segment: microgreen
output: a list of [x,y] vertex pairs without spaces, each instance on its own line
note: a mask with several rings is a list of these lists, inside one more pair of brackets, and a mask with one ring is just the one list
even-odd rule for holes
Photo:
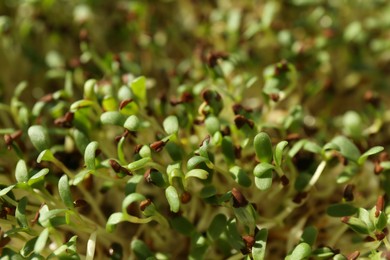
[[390,250],[388,237],[390,180],[389,133],[388,77],[389,51],[388,28],[388,5],[385,0],[367,1],[319,1],[313,0],[257,1],[255,9],[252,1],[206,1],[201,5],[195,5],[195,1],[127,1],[65,1],[3,1],[0,5],[0,54],[3,67],[0,73],[0,202],[0,251],[1,259],[265,259],[386,259]]

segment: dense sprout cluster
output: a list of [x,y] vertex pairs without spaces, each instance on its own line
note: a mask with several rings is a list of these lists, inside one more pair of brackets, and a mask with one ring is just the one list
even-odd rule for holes
[[390,62],[388,34],[390,5],[385,1],[330,1],[312,0],[268,1],[190,1],[43,1],[3,1],[0,5],[1,58],[8,64],[0,73],[0,133],[3,137],[0,145],[0,251],[3,257],[82,259],[283,259],[387,259],[390,251],[387,227],[390,211],[387,201],[390,190],[389,127],[390,120],[386,89],[390,82],[387,75]]

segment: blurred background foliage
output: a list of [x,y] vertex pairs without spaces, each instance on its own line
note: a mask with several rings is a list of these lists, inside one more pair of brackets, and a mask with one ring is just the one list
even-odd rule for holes
[[120,61],[120,71],[155,78],[157,89],[166,90],[188,82],[192,84],[207,77],[205,66],[214,53],[225,55],[234,66],[235,74],[249,73],[259,77],[256,88],[262,85],[262,72],[265,67],[284,59],[294,64],[299,73],[300,102],[306,103],[315,110],[322,109],[326,103],[330,112],[339,113],[360,105],[364,91],[371,89],[380,95],[388,93],[390,64],[390,3],[386,0],[318,0],[258,1],[252,0],[234,1],[164,0],[120,1],[86,0],[82,1],[70,0],[2,0],[0,4],[0,59],[1,63],[0,78],[0,101],[6,103],[12,95],[14,87],[22,80],[27,81],[31,87],[26,99],[38,99],[46,92],[62,88],[65,71],[73,71],[76,85],[82,86],[87,78],[109,79],[112,60]]

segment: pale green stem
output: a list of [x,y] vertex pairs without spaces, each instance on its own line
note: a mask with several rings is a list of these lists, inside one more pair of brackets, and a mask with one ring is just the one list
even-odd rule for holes
[[[105,225],[106,221],[106,219],[95,201],[95,200],[88,191],[86,191],[82,185],[77,185],[78,188],[84,197],[89,203],[97,218],[101,225]],[[54,158],[52,162],[71,178],[74,178],[75,176],[62,162],[55,158]]]
[[383,241],[385,245],[387,250],[389,251],[390,249],[390,243],[387,236],[381,241]]
[[86,191],[82,185],[78,185],[78,187],[80,191],[86,200],[90,205],[97,218],[101,225],[105,225],[106,223],[106,219],[99,207],[97,203],[95,203],[95,200],[88,191]]
[[328,244],[329,244],[330,247],[334,247],[341,236],[348,230],[348,226],[346,225],[342,225],[334,234],[330,240]]
[[326,165],[326,161],[322,161],[318,166],[315,172],[310,180],[308,185],[306,186],[305,191],[307,191],[311,189],[315,184],[318,180],[324,170]]
[[150,167],[154,168],[161,173],[164,173],[162,174],[166,173],[166,169],[161,165],[153,161],[149,162],[146,165]]

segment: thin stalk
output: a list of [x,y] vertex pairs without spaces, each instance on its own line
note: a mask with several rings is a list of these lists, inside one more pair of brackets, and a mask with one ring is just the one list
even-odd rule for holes
[[385,246],[388,252],[389,250],[390,252],[390,243],[387,236],[381,241],[383,241]]
[[326,165],[326,161],[322,161],[318,166],[315,172],[310,180],[308,185],[306,186],[305,191],[307,191],[311,189],[315,184],[318,180],[324,170]]

